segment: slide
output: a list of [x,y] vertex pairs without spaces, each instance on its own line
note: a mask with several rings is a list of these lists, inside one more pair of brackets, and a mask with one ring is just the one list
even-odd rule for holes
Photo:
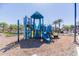
[[44,40],[46,43],[50,43],[51,41],[51,40],[49,36],[45,31],[42,36]]

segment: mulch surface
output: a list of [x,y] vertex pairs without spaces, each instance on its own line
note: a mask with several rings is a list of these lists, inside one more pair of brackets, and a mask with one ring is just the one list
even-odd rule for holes
[[[74,40],[73,36],[66,35],[62,36],[59,36],[59,39],[54,39],[54,42],[49,43],[51,44],[48,44],[44,43],[39,41],[41,40],[30,40],[32,39],[28,40],[21,39],[19,43],[15,42],[17,41],[17,36],[11,37],[5,37],[0,35],[0,55],[11,56],[29,56],[33,55],[42,56],[73,56],[77,55],[76,49],[74,43],[73,42],[73,38]],[[22,37],[21,37],[19,38],[24,38]]]

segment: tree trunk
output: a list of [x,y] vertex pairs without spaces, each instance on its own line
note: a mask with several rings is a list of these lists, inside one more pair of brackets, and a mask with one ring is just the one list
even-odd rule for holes
[[4,24],[3,26],[3,30],[2,30],[4,33]]
[[56,31],[56,23],[55,25],[55,33]]
[[59,34],[60,32],[60,22],[59,24]]

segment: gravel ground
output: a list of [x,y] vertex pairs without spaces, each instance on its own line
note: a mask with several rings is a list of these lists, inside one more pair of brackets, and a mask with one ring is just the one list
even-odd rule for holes
[[[77,55],[76,46],[77,45],[73,44],[73,36],[69,36],[65,35],[63,36],[59,36],[59,39],[55,39],[53,44],[53,42],[52,42],[49,44],[44,43],[39,41],[40,40],[25,40],[21,39],[19,43],[15,42],[17,41],[17,36],[11,37],[6,37],[2,34],[0,34],[0,55],[3,56],[3,55],[6,56],[30,56],[34,55],[41,56],[76,56]],[[21,35],[20,38],[23,38]]]

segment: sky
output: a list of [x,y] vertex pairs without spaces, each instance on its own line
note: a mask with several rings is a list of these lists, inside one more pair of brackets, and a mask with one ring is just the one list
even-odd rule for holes
[[[24,3],[26,4],[22,3],[15,3],[17,4],[12,3],[14,4],[10,3],[8,4],[0,4],[0,22],[5,22],[9,24],[17,24],[17,20],[19,19],[21,24],[22,22],[23,24],[23,18],[26,16],[30,17],[33,13],[37,11],[43,15],[44,17],[44,24],[49,25],[47,24],[52,24],[53,22],[54,21],[58,19],[62,19],[63,20],[62,25],[64,24],[68,24],[69,25],[74,24],[74,4],[72,3],[33,3],[35,4],[31,3]],[[77,4],[77,22],[79,18],[79,16],[78,18],[79,15],[78,15],[79,11],[78,12],[79,8],[79,4]]]

